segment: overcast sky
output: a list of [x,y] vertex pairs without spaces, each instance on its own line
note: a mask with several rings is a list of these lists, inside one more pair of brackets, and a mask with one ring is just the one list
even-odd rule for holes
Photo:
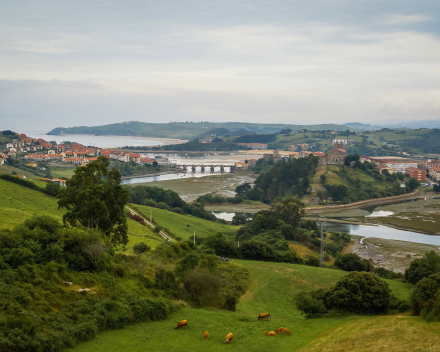
[[18,128],[22,126],[38,126],[46,128],[104,124],[132,120],[151,122],[186,121],[235,121],[292,123],[298,124],[390,121],[395,120],[416,120],[440,118],[440,2],[436,0],[257,0],[253,1],[163,0],[158,1],[132,0],[20,1],[0,1],[0,128]]

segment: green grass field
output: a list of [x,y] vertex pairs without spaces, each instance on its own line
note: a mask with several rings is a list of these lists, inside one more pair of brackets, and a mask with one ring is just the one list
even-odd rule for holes
[[75,167],[68,168],[64,167],[50,167],[51,173],[54,178],[65,178],[69,179],[73,176],[75,168]]
[[[183,308],[164,321],[145,323],[130,326],[122,330],[115,330],[99,334],[95,340],[79,344],[73,351],[78,352],[94,351],[98,352],[153,351],[263,351],[268,350],[277,351],[307,351],[311,350],[328,351],[322,344],[324,339],[331,339],[334,347],[331,351],[343,351],[337,348],[342,344],[351,345],[356,342],[357,336],[348,332],[346,327],[367,335],[376,328],[376,321],[383,329],[385,324],[389,331],[396,324],[400,327],[388,333],[389,342],[396,340],[396,346],[405,351],[404,345],[399,337],[404,328],[421,336],[426,333],[432,340],[423,343],[433,345],[436,341],[440,342],[440,326],[426,330],[426,322],[420,318],[403,315],[377,316],[351,316],[305,320],[296,309],[293,302],[293,296],[301,290],[308,290],[329,287],[347,273],[335,270],[288,264],[237,260],[233,263],[238,263],[249,269],[252,282],[250,288],[241,299],[236,312],[206,309]],[[408,298],[410,291],[410,285],[392,281],[388,281],[394,294],[401,298]],[[271,337],[264,335],[264,330],[273,330],[281,326],[290,329],[292,336],[282,335]],[[184,319],[188,320],[189,329],[174,330],[175,323]],[[257,315],[262,312],[271,312],[272,321],[257,321]],[[224,345],[224,338],[230,331],[235,335],[230,345]],[[202,333],[206,330],[210,333],[210,340],[205,340]],[[354,351],[357,349],[345,349],[345,351]],[[341,336],[340,341],[334,336]],[[318,345],[323,349],[315,349]],[[359,326],[366,328],[361,330]]]
[[[150,209],[152,209],[153,220],[163,227],[169,229],[175,235],[185,240],[189,240],[195,231],[196,236],[203,237],[219,232],[222,232],[226,235],[232,236],[239,228],[239,226],[228,225],[210,221],[188,215],[182,215],[156,208],[150,208],[150,207],[131,204],[130,206],[144,215],[147,220],[150,218]],[[191,225],[188,228],[187,225]]]
[[26,219],[34,216],[49,215],[58,219],[61,221],[64,211],[58,210],[58,206],[55,198],[37,191],[32,190],[4,180],[0,180],[0,211],[1,215],[0,220],[0,227],[4,227],[11,228],[17,225]]
[[27,177],[25,178],[32,179],[38,179],[39,177],[35,175],[31,172],[23,170],[20,169],[9,165],[3,165],[1,166],[0,167],[0,174],[11,174],[11,172],[16,172],[18,176],[19,175],[23,175]]

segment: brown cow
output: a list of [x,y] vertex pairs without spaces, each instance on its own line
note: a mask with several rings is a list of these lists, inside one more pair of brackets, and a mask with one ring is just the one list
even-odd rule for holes
[[289,329],[283,328],[282,327],[282,332],[288,334],[288,335],[292,335]]
[[205,339],[209,339],[210,338],[208,332],[206,331],[205,330],[204,335]]
[[260,313],[258,317],[258,320],[266,319],[269,320],[271,319],[270,313]]
[[285,328],[281,327],[279,328],[274,330],[276,333],[281,332],[283,332],[283,329]]
[[183,320],[179,322],[178,322],[177,326],[174,328],[177,329],[182,328],[184,326],[188,328],[187,321],[188,320]]
[[230,333],[226,335],[226,338],[225,343],[227,344],[231,343],[229,342],[233,339],[233,335],[234,334]]
[[268,331],[263,332],[268,336],[277,336],[277,334],[273,331],[268,332]]

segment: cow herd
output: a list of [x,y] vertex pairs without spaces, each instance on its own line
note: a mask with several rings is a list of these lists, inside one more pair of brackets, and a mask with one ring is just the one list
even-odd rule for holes
[[[265,329],[264,333],[268,336],[277,336],[277,333],[284,333],[288,335],[292,335],[289,329],[288,329],[281,327],[272,331],[266,331]],[[260,313],[258,317],[258,320],[271,320],[271,318],[270,313]],[[176,325],[175,329],[183,328],[184,326],[188,328],[188,325],[187,320],[182,320]],[[225,343],[228,344],[232,341],[233,337],[233,333],[228,333],[230,334],[227,334],[225,339]],[[208,331],[204,331],[204,338],[206,339],[210,339]]]

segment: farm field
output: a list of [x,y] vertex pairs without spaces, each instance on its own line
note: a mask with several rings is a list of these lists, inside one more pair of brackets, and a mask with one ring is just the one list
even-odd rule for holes
[[[122,330],[115,330],[99,334],[96,339],[78,345],[71,351],[78,352],[94,351],[98,352],[153,351],[263,351],[267,350],[280,351],[342,351],[341,346],[347,346],[346,351],[354,351],[358,340],[365,341],[362,351],[379,351],[378,346],[390,346],[386,350],[394,351],[409,350],[413,351],[420,350],[426,351],[440,343],[440,324],[428,324],[419,317],[404,315],[374,316],[351,316],[305,320],[296,309],[292,301],[295,294],[301,290],[307,290],[329,287],[347,272],[290,264],[235,260],[233,261],[247,267],[251,274],[251,286],[241,299],[236,312],[206,309],[183,308],[164,321],[145,323],[130,326]],[[410,285],[392,281],[387,281],[395,295],[400,298],[408,298],[410,293]],[[271,337],[264,335],[264,330],[273,330],[281,326],[287,328],[292,332],[292,336],[282,335]],[[189,329],[173,330],[176,323],[184,318],[188,320]],[[271,312],[272,321],[257,321],[257,315],[262,312]],[[224,345],[224,337],[230,332],[234,333],[234,338],[229,346]],[[210,340],[205,340],[202,333],[206,330],[210,333]],[[408,335],[402,337],[402,331],[408,331]],[[369,336],[374,336],[373,340],[367,341]],[[369,349],[365,346],[373,347],[377,349]],[[411,345],[415,349],[406,349]]]
[[67,167],[55,167],[51,166],[50,168],[52,176],[55,178],[65,178],[69,179],[73,176],[75,168],[76,167],[65,168]]
[[38,179],[39,177],[35,175],[31,172],[23,170],[20,169],[9,165],[1,165],[0,168],[0,174],[11,174],[12,172],[16,172],[18,176],[19,175],[23,175],[27,177],[25,178],[32,179]]
[[233,236],[240,226],[234,226],[206,220],[188,215],[183,215],[160,209],[133,204],[129,204],[133,209],[141,213],[148,220],[150,216],[150,209],[152,209],[152,214],[153,220],[163,227],[169,229],[175,236],[179,237],[183,240],[189,240],[194,235],[194,231],[196,232],[196,236],[201,237],[205,237],[211,234],[214,234],[218,232],[222,232],[226,235]]

